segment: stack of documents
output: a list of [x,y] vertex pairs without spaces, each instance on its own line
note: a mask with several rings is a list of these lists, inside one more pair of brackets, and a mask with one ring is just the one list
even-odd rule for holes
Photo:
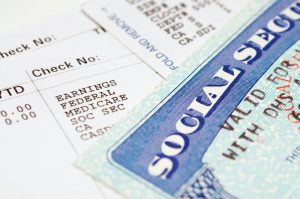
[[65,198],[114,199],[126,198],[131,199],[207,199],[300,198],[300,44],[300,0],[183,0],[90,0],[77,10],[45,19],[7,34],[2,34],[0,50],[0,129],[0,198],[15,199]]

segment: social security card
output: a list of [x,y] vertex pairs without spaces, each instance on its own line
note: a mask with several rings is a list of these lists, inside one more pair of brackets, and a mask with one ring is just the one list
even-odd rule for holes
[[[128,198],[183,198],[191,199],[232,198],[279,198],[300,198],[300,98],[300,0],[283,0],[276,2],[269,7],[211,59],[201,67],[192,72],[179,84],[170,89],[178,76],[174,76],[156,92],[142,103],[130,116],[115,127],[110,136],[95,145],[75,163],[96,178],[109,185]],[[104,142],[115,143],[108,151]],[[192,64],[192,58],[184,64]],[[116,143],[117,135],[121,139]]]

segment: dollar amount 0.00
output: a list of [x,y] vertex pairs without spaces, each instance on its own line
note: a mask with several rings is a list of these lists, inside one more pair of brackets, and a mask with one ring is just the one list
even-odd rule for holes
[[15,112],[9,112],[6,110],[1,110],[0,112],[0,116],[3,118],[6,125],[11,125],[15,123],[18,123],[22,121],[26,121],[30,119],[36,118],[37,116],[37,114],[32,110],[32,106],[30,104],[26,104],[22,106],[17,106],[15,110],[17,111]]

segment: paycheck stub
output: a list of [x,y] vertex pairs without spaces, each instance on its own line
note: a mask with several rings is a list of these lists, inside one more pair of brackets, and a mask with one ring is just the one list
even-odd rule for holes
[[[113,193],[101,186],[102,196],[95,182],[72,166],[74,159],[93,142],[109,133],[111,126],[129,109],[161,82],[162,78],[102,28],[92,30],[95,26],[87,20],[87,24],[81,25],[80,20],[85,21],[84,16],[79,13],[73,18],[68,14],[69,20],[62,22],[64,18],[56,19],[47,25],[48,29],[42,29],[39,33],[37,28],[32,28],[33,32],[29,31],[20,38],[8,37],[6,48],[1,49],[2,55],[6,56],[0,62],[0,73],[2,77],[0,81],[0,156],[2,160],[0,167],[0,198],[22,198],[26,199],[45,198],[106,198],[111,198]],[[34,47],[35,43],[43,43],[43,35],[53,35],[59,40],[44,48]],[[20,51],[22,44],[32,48],[26,53]],[[78,28],[74,24],[78,18]],[[64,31],[58,31],[64,25]],[[55,24],[60,24],[56,28]]]
[[[0,96],[0,103],[1,131],[0,135],[1,141],[1,155],[3,162],[1,165],[0,194],[0,198],[10,198],[15,199],[22,198],[26,199],[43,198],[56,198],[60,197],[69,198],[95,197],[104,198],[103,194],[99,190],[91,179],[87,178],[79,173],[70,164],[76,155],[64,137],[57,134],[59,128],[53,125],[52,119],[47,115],[37,113],[47,111],[44,107],[36,106],[37,112],[32,108],[33,99],[30,100],[23,97],[23,102],[19,97],[28,90],[19,83],[25,83],[22,78],[19,80],[20,75],[24,73],[24,67],[29,63],[35,59],[32,55],[49,47],[53,44],[61,42],[78,34],[89,31],[98,27],[78,11],[74,11],[66,14],[41,19],[34,23],[13,31],[2,31],[0,38],[1,42],[0,53],[0,69],[1,73]],[[58,156],[59,163],[52,164],[46,160],[46,154],[52,157]],[[20,64],[11,65],[15,59]],[[30,120],[36,118],[36,122],[34,125]],[[41,57],[46,57],[49,55],[41,53]],[[80,190],[80,193],[74,192],[74,188]],[[7,110],[13,107],[10,111]]]
[[204,51],[209,51],[212,49],[207,49],[204,44],[209,40],[218,32],[221,32],[224,25],[228,25],[235,15],[242,9],[247,7],[249,0],[244,1],[228,0],[209,1],[191,0],[187,1],[175,0],[171,1],[157,0],[120,0],[116,1],[104,0],[92,0],[82,8],[86,13],[97,22],[106,28],[117,38],[127,46],[155,70],[166,77],[197,50],[202,46]]

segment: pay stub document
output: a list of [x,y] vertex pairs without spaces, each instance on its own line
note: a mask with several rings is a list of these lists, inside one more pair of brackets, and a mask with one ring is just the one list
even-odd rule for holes
[[97,184],[72,165],[73,160],[86,149],[96,139],[108,133],[112,126],[123,114],[157,86],[163,78],[144,63],[103,29],[97,27],[79,12],[42,21],[33,27],[20,30],[22,34],[3,36],[0,52],[0,72],[2,76],[0,80],[0,156],[2,160],[0,166],[0,198],[23,198],[27,199],[44,198],[71,198],[75,199],[88,198],[111,198],[113,194]]
[[[168,77],[175,69],[180,68],[180,65],[196,51],[200,49],[203,51],[210,51],[205,44],[226,27],[233,20],[238,23],[235,18],[241,10],[251,6],[249,0],[240,1],[232,0],[205,1],[193,0],[185,0],[187,1],[177,0],[168,1],[162,0],[153,0],[149,1],[143,0],[120,0],[117,2],[109,0],[91,0],[83,6],[83,11],[101,25],[108,29],[111,33],[157,71],[165,77]],[[228,33],[223,33],[222,37]]]

